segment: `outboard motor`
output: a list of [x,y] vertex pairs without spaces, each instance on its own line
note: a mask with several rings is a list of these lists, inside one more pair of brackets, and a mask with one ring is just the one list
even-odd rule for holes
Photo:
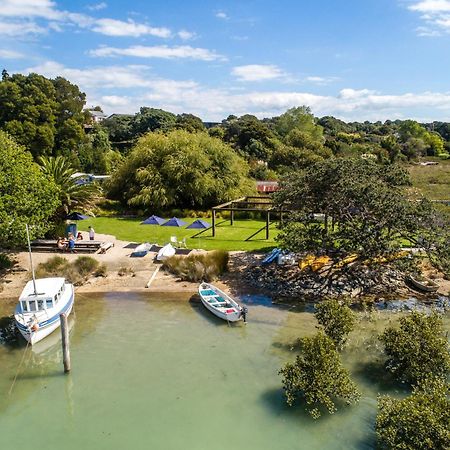
[[247,318],[248,308],[244,306],[243,305],[241,315],[243,318],[244,323],[247,323]]

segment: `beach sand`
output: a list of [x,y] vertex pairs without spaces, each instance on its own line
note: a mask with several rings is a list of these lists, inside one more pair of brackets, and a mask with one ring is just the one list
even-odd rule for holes
[[[145,257],[131,258],[132,248],[128,247],[130,242],[117,240],[114,236],[108,235],[96,234],[96,240],[115,243],[105,254],[87,254],[107,266],[107,277],[92,277],[84,285],[76,287],[76,292],[83,293],[122,292],[180,292],[193,293],[197,291],[198,283],[180,282],[176,277],[160,269],[150,287],[146,288],[147,283],[156,269],[160,264],[153,261],[155,253],[149,253]],[[15,267],[15,271],[7,273],[3,280],[3,290],[0,294],[0,299],[17,299],[26,283],[31,278],[29,252],[14,253],[14,258],[18,263]],[[88,255],[84,253],[73,254],[60,252],[33,252],[33,263],[35,268],[41,263],[57,255],[72,261],[82,255]],[[128,274],[123,276],[117,275],[121,268],[129,269]],[[25,270],[17,272],[17,268]]]

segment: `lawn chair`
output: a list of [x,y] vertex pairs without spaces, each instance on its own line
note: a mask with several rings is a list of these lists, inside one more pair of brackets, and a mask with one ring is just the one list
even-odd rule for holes
[[182,247],[183,248],[187,248],[186,241],[186,237],[184,237],[181,241],[177,241],[179,242],[177,243],[180,248]]
[[171,236],[170,239],[170,243],[175,247],[177,247],[179,243],[179,242],[176,236]]

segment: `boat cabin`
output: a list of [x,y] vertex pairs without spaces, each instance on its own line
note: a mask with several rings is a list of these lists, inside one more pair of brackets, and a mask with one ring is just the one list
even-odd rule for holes
[[49,278],[45,279],[36,279],[36,286],[37,294],[35,293],[33,281],[29,281],[25,287],[19,299],[20,311],[23,313],[31,313],[50,309],[56,306],[65,291],[65,278]]

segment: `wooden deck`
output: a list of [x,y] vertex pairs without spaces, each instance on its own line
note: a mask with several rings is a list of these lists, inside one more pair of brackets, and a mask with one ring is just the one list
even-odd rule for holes
[[[96,241],[86,240],[79,240],[75,242],[75,252],[80,253],[104,253],[110,248],[115,245],[111,242]],[[31,242],[31,247],[34,252],[53,252],[66,253],[70,251],[66,250],[60,250],[57,245],[57,240],[37,239]]]

